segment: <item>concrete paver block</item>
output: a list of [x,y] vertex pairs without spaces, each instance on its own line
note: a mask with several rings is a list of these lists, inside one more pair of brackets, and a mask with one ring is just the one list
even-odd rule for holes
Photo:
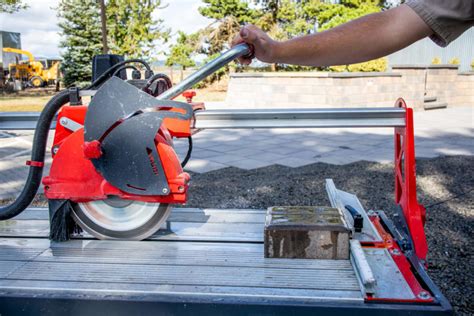
[[185,170],[187,170],[199,173],[203,173],[228,167],[228,165],[223,164],[215,162],[209,160],[199,159],[191,159],[188,163],[185,168]]
[[294,168],[317,162],[315,160],[305,159],[300,158],[296,157],[288,157],[286,158],[277,160],[275,163],[281,165]]
[[272,164],[274,164],[270,162],[256,159],[252,159],[249,158],[245,159],[229,162],[228,165],[231,166],[247,170],[251,170],[254,169],[268,166]]
[[264,234],[264,253],[266,258],[292,258],[315,259],[349,259],[349,230],[346,226],[339,210],[335,208],[316,206],[278,206],[270,207],[267,211]]

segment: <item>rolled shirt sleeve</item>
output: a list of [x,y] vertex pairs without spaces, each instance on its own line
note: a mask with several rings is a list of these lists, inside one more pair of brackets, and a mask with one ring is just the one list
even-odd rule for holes
[[430,37],[434,42],[443,47],[446,46],[460,36],[461,34],[474,25],[474,0],[408,0],[404,3],[414,10],[435,33]]

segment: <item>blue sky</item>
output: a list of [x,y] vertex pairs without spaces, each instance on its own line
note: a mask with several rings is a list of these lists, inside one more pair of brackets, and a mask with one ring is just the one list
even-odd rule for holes
[[[56,57],[60,55],[58,44],[60,40],[59,29],[57,25],[58,20],[54,8],[58,5],[59,0],[27,0],[29,8],[20,12],[12,14],[0,14],[0,30],[7,31],[20,32],[22,40],[22,48],[31,51],[35,56]],[[163,0],[163,6],[166,8],[155,11],[156,16],[164,20],[164,25],[169,28],[175,33],[179,30],[186,32],[192,32],[209,24],[211,21],[199,15],[198,8],[202,2],[199,0]]]

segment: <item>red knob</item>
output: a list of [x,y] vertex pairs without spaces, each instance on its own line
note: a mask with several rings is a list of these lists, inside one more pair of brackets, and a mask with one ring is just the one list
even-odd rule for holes
[[182,94],[186,99],[188,103],[191,103],[194,96],[196,96],[196,92],[192,90],[189,90],[182,93]]
[[85,142],[83,146],[83,148],[84,156],[88,159],[96,159],[101,157],[102,155],[101,144],[99,141],[95,140],[91,142]]

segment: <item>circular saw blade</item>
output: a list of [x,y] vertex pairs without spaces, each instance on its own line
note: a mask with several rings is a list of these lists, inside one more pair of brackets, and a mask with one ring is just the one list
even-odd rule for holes
[[[168,184],[169,180],[164,171],[169,161],[165,157],[161,157],[158,151],[156,137],[160,129],[167,130],[162,124],[165,118],[188,121],[193,118],[193,110],[191,104],[167,100],[159,100],[128,83],[116,77],[112,77],[101,86],[90,103],[87,112],[84,125],[84,142],[100,142],[101,155],[90,160],[98,172],[113,186],[129,194],[144,196],[159,196],[168,195],[170,191]],[[177,169],[177,173],[182,172]]]
[[150,203],[130,200],[125,200],[115,197],[111,197],[105,200],[93,201],[73,204],[73,210],[72,215],[77,224],[84,230],[99,239],[136,240],[142,240],[150,236],[158,230],[168,217],[171,211],[171,204]]

